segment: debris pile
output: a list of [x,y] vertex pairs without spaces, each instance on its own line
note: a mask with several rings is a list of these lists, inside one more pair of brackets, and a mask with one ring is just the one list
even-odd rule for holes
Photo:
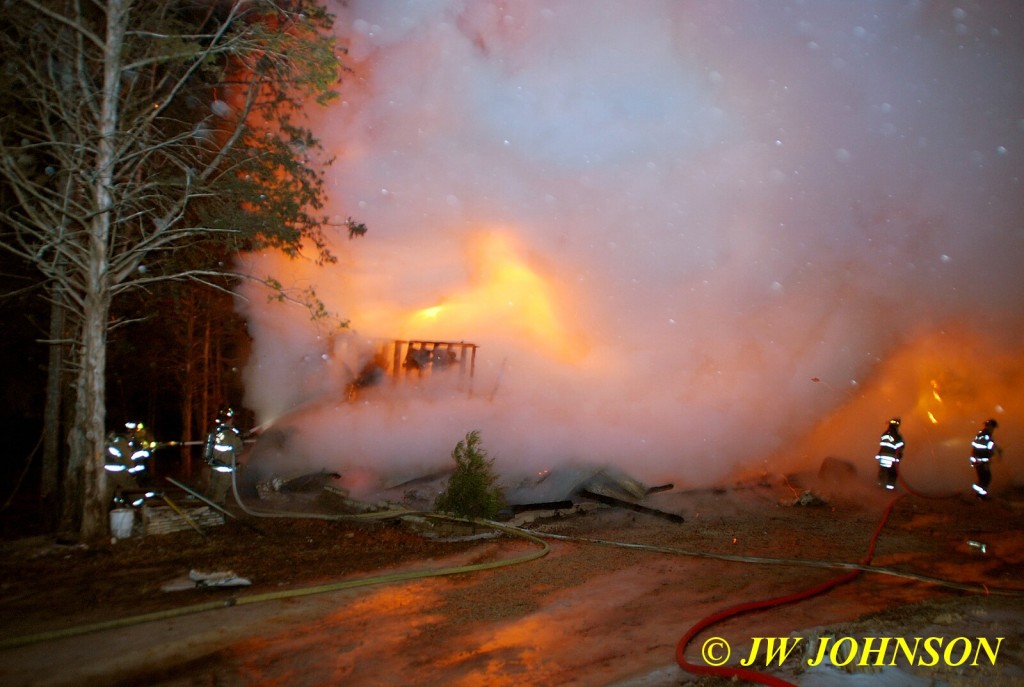
[[171,580],[161,586],[161,591],[167,592],[180,591],[201,588],[250,586],[252,583],[250,579],[238,576],[234,571],[225,571],[205,572],[193,569],[185,576]]
[[153,506],[146,504],[142,509],[142,535],[156,535],[192,529],[196,526],[203,528],[225,525],[225,518],[221,513],[205,505],[189,507],[181,507],[177,511],[168,506]]
[[817,495],[810,490],[806,490],[790,504],[794,506],[813,507],[823,507],[828,505],[828,501]]

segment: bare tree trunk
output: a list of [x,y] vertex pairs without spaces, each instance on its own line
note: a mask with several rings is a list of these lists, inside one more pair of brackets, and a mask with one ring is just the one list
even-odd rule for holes
[[110,299],[109,291],[98,284],[93,284],[97,291],[86,303],[85,320],[81,334],[81,342],[74,427],[71,433],[71,455],[68,468],[70,474],[80,475],[80,537],[86,541],[94,541],[107,535],[107,504],[103,501],[105,474],[103,467],[105,412],[106,322]]
[[99,210],[89,225],[82,319],[78,360],[79,364],[74,424],[71,434],[71,454],[68,467],[70,475],[79,475],[81,490],[80,537],[88,542],[106,536],[107,530],[103,457],[105,424],[106,330],[111,301],[109,261],[112,197],[119,115],[118,106],[121,64],[128,0],[107,0],[106,37],[104,48],[103,81],[93,188],[95,207]]
[[225,341],[223,321],[218,320],[215,328],[212,332],[212,353],[213,391],[213,412],[216,413],[229,404],[227,399],[223,380],[224,376],[223,370],[224,362],[223,358]]
[[210,373],[211,363],[210,358],[211,340],[211,321],[208,317],[205,322],[203,352],[202,358],[203,362],[203,397],[201,406],[203,421],[205,423],[209,423],[212,414],[211,407],[212,383],[210,377]]
[[63,413],[64,365],[66,347],[64,343],[66,309],[61,288],[57,286],[52,295],[50,318],[46,395],[43,425],[44,429],[40,489],[40,502],[44,519],[48,529],[55,527],[59,519],[60,499],[60,465],[64,432]]
[[[186,323],[185,342],[184,375],[181,381],[182,397],[181,417],[182,421],[182,435],[186,442],[194,436],[193,423],[195,411],[194,405],[196,393],[196,387],[194,379],[195,328],[196,298],[194,292],[186,295],[185,304],[186,308],[183,313]],[[189,480],[192,476],[192,446],[181,446],[182,473]]]
[[[305,152],[316,139],[290,118],[309,102],[330,100],[340,68],[329,17],[315,1],[309,14],[286,2],[272,13],[259,2],[198,3],[211,10],[196,27],[184,26],[195,3],[128,0],[23,0],[0,3],[0,48],[10,64],[4,75],[18,94],[0,141],[0,173],[17,200],[0,208],[4,236],[0,248],[36,267],[54,290],[53,339],[68,341],[63,352],[53,343],[47,414],[48,444],[43,494],[61,493],[60,534],[90,540],[106,534],[103,457],[106,423],[106,341],[113,298],[161,282],[190,278],[216,286],[233,271],[196,258],[208,247],[230,253],[240,248],[279,245],[296,252],[311,238],[321,259],[329,259],[318,212],[323,196],[323,176]],[[230,375],[212,367],[211,346],[223,345],[224,333],[197,320],[192,335],[204,358],[192,354],[190,428],[209,422]],[[216,118],[216,135],[207,136],[211,114],[191,103],[203,101],[221,88],[238,107]],[[231,229],[236,219],[247,227],[251,220],[268,229],[268,239]],[[223,190],[237,191],[239,184],[249,189],[222,205],[217,198]],[[243,200],[251,190],[267,201],[251,208]],[[171,259],[180,250],[185,260]]]

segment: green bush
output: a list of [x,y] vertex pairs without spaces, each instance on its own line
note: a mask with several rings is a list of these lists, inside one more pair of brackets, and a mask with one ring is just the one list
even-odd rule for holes
[[437,498],[435,502],[436,510],[464,517],[493,519],[505,504],[504,492],[496,483],[497,477],[492,471],[493,459],[489,460],[486,452],[480,445],[479,431],[471,431],[463,441],[459,441],[452,453],[452,457],[456,464],[456,470],[449,479],[446,489]]

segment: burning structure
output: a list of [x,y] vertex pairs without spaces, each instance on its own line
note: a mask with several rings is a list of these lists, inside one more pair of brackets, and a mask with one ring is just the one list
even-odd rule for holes
[[362,368],[359,374],[347,387],[351,395],[361,389],[379,383],[384,376],[389,376],[396,382],[410,373],[421,379],[434,373],[443,373],[450,368],[457,369],[461,380],[472,379],[475,369],[477,344],[463,342],[391,340],[380,345],[373,359]]
[[[827,552],[843,565],[862,558],[866,533],[877,530],[878,492],[848,479],[847,464],[873,482],[878,434],[887,418],[900,415],[907,448],[900,474],[917,489],[970,494],[970,439],[989,416],[998,419],[1007,459],[993,466],[993,492],[1024,478],[1017,449],[1024,438],[1024,282],[1017,276],[1024,250],[1023,14],[1013,3],[682,2],[349,0],[333,5],[352,69],[341,97],[316,126],[336,162],[326,176],[336,217],[356,216],[371,229],[364,241],[343,246],[336,265],[288,262],[272,254],[248,256],[247,269],[299,288],[310,286],[352,325],[344,336],[319,331],[306,315],[245,286],[244,310],[254,341],[244,402],[268,428],[249,456],[248,473],[342,474],[353,493],[437,473],[462,435],[477,429],[509,484],[548,485],[552,502],[578,490],[581,481],[556,465],[609,464],[647,484],[675,483],[679,490],[656,495],[702,527],[673,526],[672,542],[729,559]],[[775,594],[793,584],[792,560],[753,573],[730,566],[645,562],[645,569],[590,559],[561,566],[576,583],[594,569],[585,592],[530,584],[545,601],[483,623],[477,614],[437,627],[439,609],[464,608],[465,584],[381,590],[376,602],[346,605],[329,623],[278,631],[313,651],[303,668],[335,671],[318,682],[379,684],[381,668],[407,662],[393,682],[522,680],[551,683],[621,684],[622,672],[600,682],[586,672],[664,645],[666,608],[713,615],[731,595]],[[924,612],[921,625],[887,632],[920,637],[937,622],[953,622],[957,635],[1021,636],[1020,624],[963,630],[957,619],[1001,622],[1013,611],[987,587],[1019,578],[1022,544],[1012,513],[956,499],[904,503],[903,528],[874,562],[964,582],[983,592],[953,613]],[[749,491],[715,489],[736,472],[779,473],[815,467],[832,456],[851,501],[834,509],[774,508],[789,482],[753,480]],[[850,616],[922,596],[922,588],[874,582],[839,589]],[[241,651],[246,676],[292,667],[261,652]],[[749,636],[803,627],[810,616],[798,613],[764,631],[732,628]],[[523,585],[489,577],[486,606]],[[322,661],[324,636],[344,640],[344,661]],[[452,362],[447,344],[470,332],[475,342]],[[350,642],[370,627],[387,640]],[[431,618],[410,623],[410,605]],[[382,352],[381,340],[406,343]]]
[[[615,464],[648,483],[712,483],[738,471],[814,466],[829,454],[871,470],[879,424],[903,416],[908,480],[926,456],[934,471],[918,478],[967,487],[969,439],[987,417],[996,417],[1006,446],[1020,442],[1024,421],[1020,371],[1024,292],[1015,274],[1024,249],[1019,229],[1024,168],[1018,13],[993,7],[876,6],[762,2],[727,4],[650,3],[641,11],[616,3],[410,3],[354,0],[335,7],[353,71],[338,105],[324,112],[316,127],[336,161],[328,172],[334,214],[358,216],[371,230],[364,239],[342,246],[339,264],[324,268],[250,255],[252,272],[279,274],[286,285],[314,285],[327,305],[350,320],[355,337],[456,343],[467,331],[486,353],[475,365],[472,400],[453,383],[367,386],[354,403],[336,404],[327,392],[354,378],[324,348],[326,337],[301,314],[250,292],[245,311],[254,340],[245,401],[263,422],[284,422],[294,430],[296,469],[368,467],[400,474],[443,463],[459,437],[478,429],[498,465],[530,472],[573,461]],[[1020,478],[1021,467],[1009,451],[993,482]]]

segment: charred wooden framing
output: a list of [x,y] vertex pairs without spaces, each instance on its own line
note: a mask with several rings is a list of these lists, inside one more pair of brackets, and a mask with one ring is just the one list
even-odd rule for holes
[[411,340],[395,340],[389,343],[391,363],[391,375],[395,380],[414,372],[420,377],[457,366],[460,375],[472,378],[475,372],[476,353],[478,346],[472,343],[458,342]]

